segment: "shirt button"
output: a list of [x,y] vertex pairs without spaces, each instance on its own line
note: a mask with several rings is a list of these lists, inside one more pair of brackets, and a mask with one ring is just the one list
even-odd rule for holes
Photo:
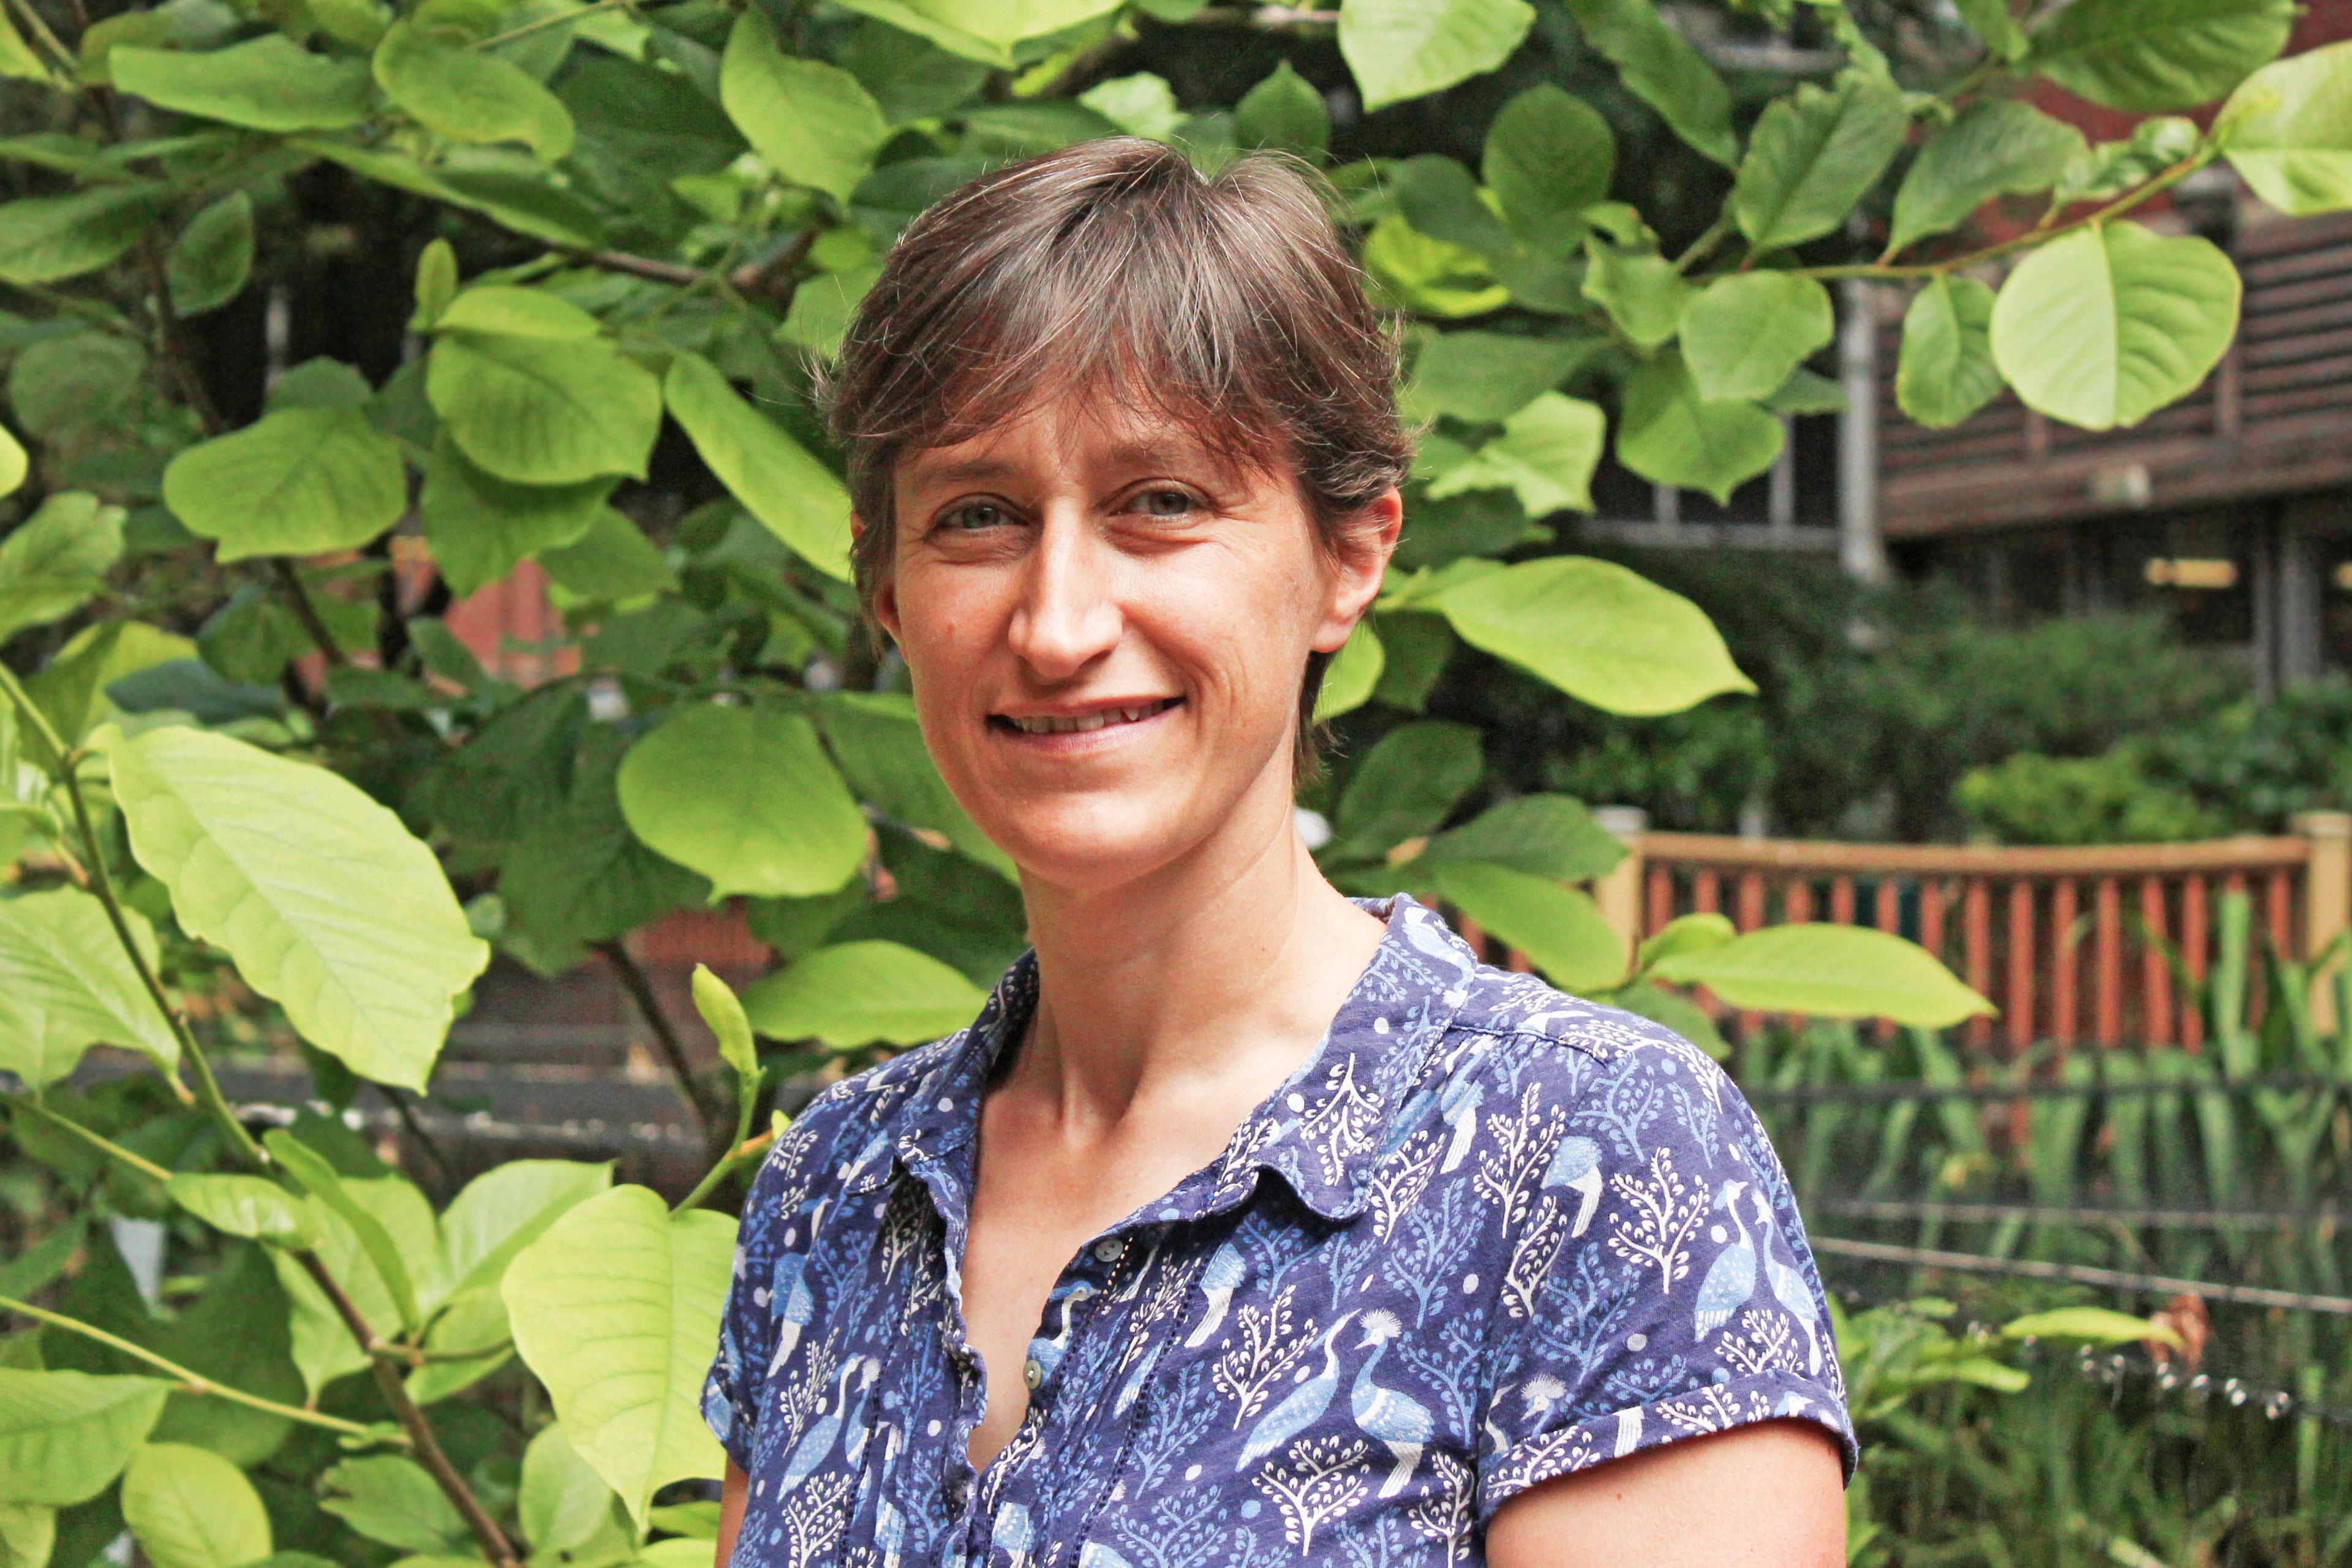
[[1115,1262],[1122,1252],[1122,1245],[1117,1240],[1107,1237],[1097,1242],[1092,1250],[1097,1260],[1107,1265]]
[[1027,1361],[1024,1366],[1024,1382],[1027,1388],[1034,1392],[1039,1387],[1044,1380],[1045,1373],[1041,1363],[1033,1358]]

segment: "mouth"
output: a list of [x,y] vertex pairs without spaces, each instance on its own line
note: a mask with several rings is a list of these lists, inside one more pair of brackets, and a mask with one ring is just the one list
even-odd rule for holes
[[1031,736],[1044,736],[1085,733],[1143,722],[1181,705],[1181,698],[1161,698],[1129,703],[1098,705],[1079,712],[1062,714],[992,714],[988,721],[991,727],[1007,732]]

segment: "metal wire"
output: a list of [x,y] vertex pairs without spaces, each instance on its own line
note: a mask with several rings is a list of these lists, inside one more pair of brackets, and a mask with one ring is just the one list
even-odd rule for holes
[[2134,1228],[2186,1229],[2268,1228],[2291,1230],[2333,1228],[2347,1217],[2332,1204],[2307,1210],[2215,1210],[2079,1206],[1876,1199],[1858,1197],[1816,1197],[1801,1203],[1805,1212],[1877,1220],[1940,1220],[1957,1223],[2017,1223],[2044,1225],[2120,1226]]
[[2011,1086],[1928,1084],[1916,1080],[1743,1087],[1742,1091],[1750,1103],[1759,1106],[1817,1103],[1880,1103],[1929,1100],[2001,1102],[2037,1099],[2111,1098],[2214,1091],[2341,1092],[2352,1089],[2352,1081],[2322,1075],[2281,1073],[2232,1079],[2223,1078],[2074,1083],[2042,1082]]
[[2352,1318],[2352,1299],[2117,1270],[2101,1267],[2028,1259],[1997,1258],[1976,1254],[1817,1235],[1810,1241],[1815,1252],[1868,1261],[2043,1279],[2165,1295],[2189,1293],[2214,1300]]

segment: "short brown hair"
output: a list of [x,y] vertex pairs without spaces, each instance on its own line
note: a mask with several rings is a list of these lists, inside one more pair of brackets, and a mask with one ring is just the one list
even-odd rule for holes
[[[845,453],[853,505],[868,524],[853,551],[857,587],[869,604],[894,550],[893,468],[904,453],[963,442],[1057,395],[1094,393],[1175,419],[1225,458],[1294,476],[1327,547],[1339,547],[1361,510],[1406,479],[1413,445],[1395,405],[1398,336],[1370,302],[1359,270],[1328,216],[1328,189],[1308,167],[1280,153],[1247,153],[1206,174],[1181,151],[1140,138],[1093,141],[987,173],[926,210],[898,239],[815,388],[830,432]],[[1305,739],[1327,655],[1311,658],[1300,700]]]

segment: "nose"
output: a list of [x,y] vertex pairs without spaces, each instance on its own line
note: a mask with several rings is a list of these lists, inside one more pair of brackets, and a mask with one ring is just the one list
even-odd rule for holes
[[1117,595],[1114,555],[1082,514],[1057,509],[1047,514],[1026,563],[1026,571],[1009,631],[1011,649],[1044,681],[1057,682],[1071,679],[1118,645],[1125,622]]

